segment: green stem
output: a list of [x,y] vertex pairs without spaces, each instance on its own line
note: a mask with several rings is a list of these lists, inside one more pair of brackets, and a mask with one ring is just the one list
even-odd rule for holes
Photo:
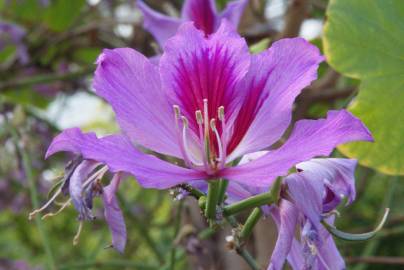
[[235,203],[231,205],[225,206],[223,209],[224,213],[226,216],[230,216],[241,212],[244,210],[269,204],[274,202],[275,201],[271,192],[267,192],[257,195],[253,196]]
[[[250,253],[246,250],[244,246],[240,245],[240,244],[237,240],[236,243],[236,251],[246,262],[253,270],[258,270],[260,269],[257,263]],[[227,216],[229,217],[226,217],[227,222],[231,225],[232,228],[238,229],[239,227],[237,220],[232,216]]]
[[[181,216],[183,203],[182,199],[179,203],[179,204],[176,215],[174,229],[174,238],[175,240],[179,232],[181,223]],[[176,255],[176,248],[174,244],[171,250],[170,263],[170,270],[174,270],[175,269]]]
[[220,205],[224,202],[225,198],[225,195],[227,187],[229,183],[228,180],[223,179],[219,181],[219,193],[218,204]]
[[261,193],[261,194],[250,197],[223,208],[224,215],[229,216],[236,214],[244,210],[269,204],[274,203],[278,201],[281,187],[281,180],[279,177],[274,183],[270,191],[265,193]]
[[257,207],[256,206],[247,219],[240,233],[240,238],[243,240],[247,239],[251,234],[252,231],[254,227],[262,216],[262,212],[261,208]]
[[0,83],[0,90],[6,90],[11,89],[20,88],[36,84],[44,84],[59,81],[75,80],[76,79],[92,73],[95,71],[92,67],[90,68],[85,68],[78,71],[65,74],[53,74],[41,75],[33,76],[21,79],[8,81]]
[[206,217],[210,220],[215,220],[216,218],[216,210],[218,202],[219,196],[219,181],[217,180],[210,180],[208,183],[208,191],[206,204],[205,213]]
[[[7,123],[6,122],[7,127],[8,127],[15,145],[20,153],[22,159],[22,163],[25,174],[28,181],[32,206],[35,209],[39,208],[38,192],[37,191],[32,169],[30,157],[24,148],[19,146],[20,144],[19,136],[17,131],[14,127]],[[51,246],[41,219],[37,214],[35,217],[35,223],[38,229],[39,234],[42,241],[47,259],[48,268],[53,270],[57,269],[52,251]]]
[[205,196],[205,194],[199,190],[195,188],[188,184],[181,184],[177,187],[181,188],[189,193],[189,194],[197,199],[201,198],[199,197]]
[[243,248],[236,248],[236,252],[242,257],[251,268],[251,269],[256,270],[260,270],[260,269],[256,261],[255,260],[247,250]]

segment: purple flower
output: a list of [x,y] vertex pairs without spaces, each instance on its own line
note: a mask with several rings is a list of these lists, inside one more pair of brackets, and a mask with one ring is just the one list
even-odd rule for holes
[[175,35],[180,25],[184,22],[193,21],[196,27],[204,32],[206,36],[207,36],[215,32],[219,27],[222,19],[226,19],[237,28],[240,19],[249,0],[236,0],[229,3],[223,11],[219,13],[216,9],[215,2],[214,0],[185,0],[183,7],[182,6],[181,18],[175,18],[164,15],[151,9],[142,1],[138,0],[137,4],[144,16],[144,27],[153,35],[160,45],[162,47],[169,38]]
[[[322,225],[321,220],[332,225],[334,221],[335,210],[343,198],[348,198],[347,203],[351,203],[355,199],[354,172],[356,165],[356,160],[332,158],[328,159],[315,159],[301,163],[296,166],[299,172],[290,175],[284,179],[287,196],[281,200],[279,207],[272,207],[271,214],[277,224],[279,232],[277,242],[268,269],[282,269],[286,258],[293,269],[333,269],[338,270],[345,269],[345,263],[338,251],[331,235]],[[296,227],[300,228],[300,239],[295,238]]]
[[1,51],[8,46],[16,46],[16,57],[21,64],[26,64],[29,60],[27,49],[23,41],[24,36],[26,35],[26,31],[21,27],[17,25],[10,23],[0,21],[0,51]]
[[[83,133],[76,128],[66,130],[56,137],[47,151],[46,157],[60,151],[70,151],[82,156],[87,160],[93,160],[107,165],[112,172],[126,172],[135,176],[143,187],[163,189],[185,182],[223,178],[253,187],[269,187],[276,177],[287,175],[289,169],[298,163],[319,155],[328,156],[336,145],[355,140],[372,140],[370,133],[359,120],[346,111],[330,111],[324,120],[302,120],[297,123],[288,141],[278,149],[272,150],[255,160],[237,167],[229,167],[230,162],[241,156],[267,148],[278,141],[290,123],[294,99],[316,76],[316,71],[323,58],[316,47],[301,38],[279,40],[268,51],[255,55],[250,55],[245,40],[241,38],[230,24],[224,21],[218,31],[207,37],[191,23],[183,23],[176,36],[167,41],[158,67],[153,65],[145,56],[129,48],[105,50],[98,59],[94,82],[94,87],[99,95],[108,101],[114,110],[123,133],[99,138],[93,133]],[[178,158],[179,162],[172,164],[144,152],[144,148]]]

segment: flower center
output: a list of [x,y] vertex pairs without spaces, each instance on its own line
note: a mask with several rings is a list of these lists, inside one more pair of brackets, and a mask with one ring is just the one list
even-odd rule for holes
[[179,144],[183,158],[187,166],[199,170],[204,170],[209,174],[213,174],[225,166],[226,156],[226,127],[224,107],[220,106],[217,111],[217,118],[221,125],[222,132],[219,134],[216,118],[209,118],[208,99],[203,99],[203,111],[199,110],[195,110],[195,117],[198,128],[198,139],[199,152],[203,155],[199,158],[199,162],[195,156],[195,151],[192,151],[192,145],[189,144],[189,120],[182,114],[178,105],[173,106],[178,137]]

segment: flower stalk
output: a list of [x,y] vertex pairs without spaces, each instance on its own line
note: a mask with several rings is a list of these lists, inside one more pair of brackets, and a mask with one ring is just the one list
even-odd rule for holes
[[205,216],[210,220],[215,220],[216,218],[216,209],[218,204],[219,198],[219,188],[220,182],[217,180],[210,180],[208,184],[208,190],[206,204],[205,212]]
[[224,215],[229,216],[237,214],[247,209],[258,207],[274,203],[278,201],[280,191],[281,183],[280,179],[279,179],[273,184],[273,188],[268,192],[253,196],[230,205],[224,207],[223,210]]
[[251,234],[253,229],[259,220],[262,216],[262,211],[259,207],[255,207],[247,219],[239,235],[241,240],[243,241],[248,238]]

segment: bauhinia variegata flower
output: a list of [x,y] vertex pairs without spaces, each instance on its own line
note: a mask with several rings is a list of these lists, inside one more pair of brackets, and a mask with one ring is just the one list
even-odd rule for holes
[[[311,236],[323,234],[319,225],[322,215],[335,208],[341,194],[351,198],[354,193],[345,182],[334,177],[326,178],[327,172],[311,170],[312,158],[319,156],[328,156],[338,144],[360,140],[371,141],[372,137],[366,127],[350,113],[344,110],[328,112],[327,117],[319,120],[301,120],[296,123],[287,141],[281,147],[273,147],[280,139],[291,122],[292,108],[295,99],[317,76],[317,68],[324,59],[317,48],[301,38],[284,39],[276,42],[267,50],[259,54],[251,55],[244,39],[237,34],[233,25],[224,19],[220,26],[211,29],[207,36],[206,29],[196,23],[188,22],[181,25],[176,35],[165,42],[164,51],[158,65],[151,63],[144,55],[130,48],[106,50],[99,56],[93,85],[97,94],[103,98],[113,107],[122,133],[99,138],[93,133],[83,133],[77,128],[67,129],[55,138],[48,150],[46,157],[60,151],[74,152],[83,159],[76,169],[86,170],[76,186],[70,187],[70,195],[82,218],[89,217],[88,206],[83,198],[83,190],[94,184],[97,177],[87,180],[94,166],[103,164],[102,173],[108,168],[113,174],[132,174],[143,187],[165,189],[185,183],[194,184],[201,181],[208,183],[224,178],[230,182],[228,199],[236,201],[233,196],[235,191],[245,194],[257,194],[261,190],[269,188],[279,176],[287,176],[290,169],[297,165],[300,172],[285,179],[285,185],[289,185],[291,201],[282,199],[279,207],[269,209],[279,224],[283,241],[291,242],[291,235],[284,233],[301,224],[308,234],[293,247],[306,249],[319,246],[319,242]],[[119,243],[125,242],[126,233],[118,204],[113,195],[119,181],[115,180],[104,191],[105,217],[109,220],[114,239]],[[307,174],[315,174],[314,180],[322,189],[313,191],[319,199],[313,209],[299,208],[300,201],[292,187],[298,186],[293,179],[301,178],[300,185]],[[272,149],[249,162],[234,166],[236,160],[247,154],[253,154],[266,149]],[[290,250],[276,249],[281,256],[270,265],[282,264]],[[282,222],[286,209],[292,209],[290,225]],[[173,157],[177,162],[170,163],[161,159],[155,153]],[[323,161],[332,163],[323,166],[332,172],[337,170],[333,161]],[[311,192],[308,182],[303,188]],[[313,255],[313,261],[321,258]],[[98,189],[96,185],[88,191]],[[330,194],[324,197],[326,190]]]

